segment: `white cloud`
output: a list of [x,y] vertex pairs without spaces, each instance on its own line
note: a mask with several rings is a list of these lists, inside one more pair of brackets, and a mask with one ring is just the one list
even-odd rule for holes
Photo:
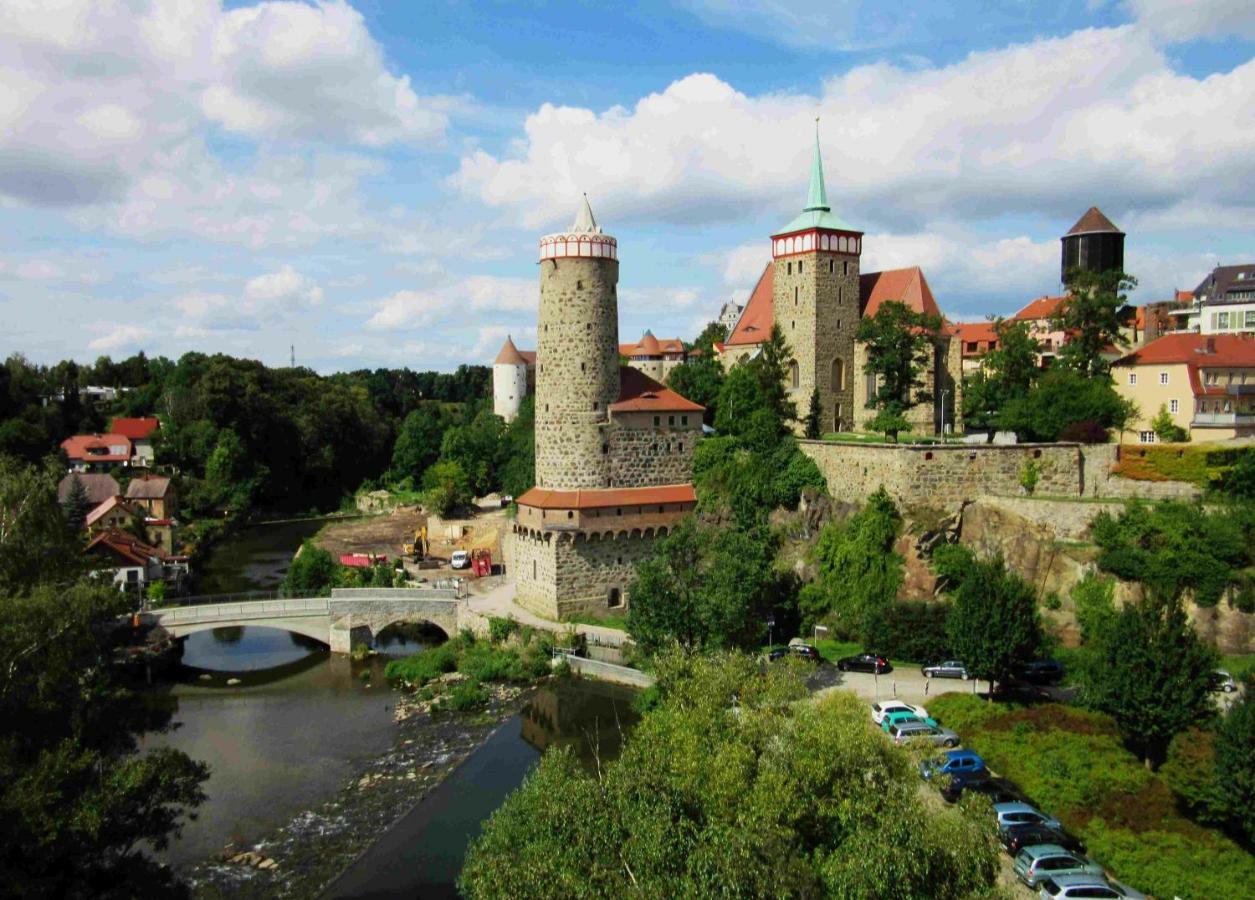
[[437,318],[444,303],[443,299],[433,293],[402,289],[376,302],[376,312],[366,322],[366,328],[378,330],[402,328],[411,328],[429,324]]
[[194,292],[179,296],[173,301],[173,305],[185,316],[191,318],[202,319],[228,308],[232,301],[226,295],[213,293]]
[[412,328],[428,326],[438,322],[456,322],[469,311],[500,313],[528,312],[534,314],[538,307],[539,287],[529,279],[478,275],[455,281],[448,281],[426,290],[400,290],[373,303],[374,312],[366,322],[366,328],[373,329]]
[[491,362],[507,338],[511,337],[520,349],[533,348],[536,342],[537,331],[535,326],[525,326],[491,325],[480,327],[477,332],[477,339],[469,355],[469,360],[477,362]]
[[110,353],[141,348],[154,337],[154,332],[148,328],[129,324],[114,325],[102,335],[90,341],[88,345],[90,350]]
[[257,276],[249,280],[245,285],[244,294],[254,309],[277,306],[286,306],[302,304],[317,305],[323,298],[323,291],[313,280],[300,274],[290,265],[285,264],[279,270]]
[[968,220],[1025,213],[1067,219],[1096,203],[1111,212],[1165,207],[1185,198],[1235,208],[1255,205],[1255,196],[1232,190],[1232,185],[1255,182],[1255,110],[1247,100],[1255,93],[1255,60],[1203,80],[1176,72],[1144,31],[1131,26],[1087,31],[970,55],[950,65],[913,70],[885,63],[858,67],[825,82],[819,96],[793,92],[747,96],[711,74],[691,74],[627,107],[593,110],[545,104],[526,119],[524,137],[499,158],[482,150],[465,155],[450,184],[532,228],[564,222],[581,191],[588,191],[601,222],[613,233],[616,222],[664,220],[689,224],[716,223],[768,214],[787,220],[805,195],[814,115],[820,114],[830,201],[856,227],[915,231],[939,214]]
[[1167,43],[1180,43],[1199,38],[1255,37],[1255,5],[1248,0],[1125,0],[1124,6],[1138,23],[1148,26]]

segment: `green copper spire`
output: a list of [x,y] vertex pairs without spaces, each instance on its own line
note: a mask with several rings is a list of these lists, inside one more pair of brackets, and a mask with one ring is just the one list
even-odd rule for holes
[[807,203],[804,209],[808,211],[831,211],[827,201],[819,139],[818,124],[819,120],[817,116],[814,155],[811,172]]

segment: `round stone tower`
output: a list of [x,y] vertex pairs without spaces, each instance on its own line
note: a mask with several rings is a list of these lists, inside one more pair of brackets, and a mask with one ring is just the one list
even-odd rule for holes
[[538,329],[535,411],[536,484],[538,488],[568,490],[610,487],[609,407],[619,396],[617,285],[619,269],[616,240],[598,228],[585,196],[573,225],[567,232],[545,236],[540,241],[540,299]]
[[510,423],[517,416],[522,402],[526,396],[528,383],[527,361],[514,344],[511,337],[507,336],[506,341],[493,363],[493,379],[494,413]]

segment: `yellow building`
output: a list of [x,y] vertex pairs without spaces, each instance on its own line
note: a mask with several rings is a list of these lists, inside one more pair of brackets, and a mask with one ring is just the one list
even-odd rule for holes
[[1141,415],[1126,431],[1126,440],[1142,443],[1154,443],[1157,439],[1150,422],[1165,408],[1175,424],[1186,431],[1194,442],[1255,436],[1255,335],[1203,335],[1183,332],[1165,335],[1124,356],[1113,365],[1112,373],[1117,391],[1137,405]]

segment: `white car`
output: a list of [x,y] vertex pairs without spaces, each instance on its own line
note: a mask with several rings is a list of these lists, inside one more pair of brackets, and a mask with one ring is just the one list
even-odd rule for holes
[[929,719],[929,714],[923,706],[915,705],[896,700],[887,700],[871,704],[872,718],[877,725],[881,725],[885,716],[890,712],[899,711],[909,712],[922,720]]
[[455,550],[451,555],[451,567],[455,569],[462,569],[469,567],[470,556],[468,551],[462,550]]

